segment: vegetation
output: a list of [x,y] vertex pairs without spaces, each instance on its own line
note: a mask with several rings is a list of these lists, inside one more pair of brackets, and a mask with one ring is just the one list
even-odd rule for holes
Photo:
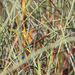
[[1,0],[0,3],[0,75],[75,75],[75,0]]

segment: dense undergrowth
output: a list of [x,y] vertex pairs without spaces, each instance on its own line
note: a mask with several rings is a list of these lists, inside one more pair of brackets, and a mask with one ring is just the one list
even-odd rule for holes
[[[0,75],[75,75],[75,0],[1,0],[0,3]],[[37,38],[33,39],[35,35],[36,37]]]

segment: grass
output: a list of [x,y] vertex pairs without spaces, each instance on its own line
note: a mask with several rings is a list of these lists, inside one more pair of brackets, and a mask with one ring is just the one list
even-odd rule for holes
[[[75,52],[75,39],[74,41],[75,35],[75,12],[74,8],[75,4],[75,0],[8,0],[2,0],[4,1],[0,1],[0,40],[0,75],[39,75],[74,75],[75,73],[75,62],[74,58]],[[23,37],[29,35],[29,30],[31,29],[34,28],[38,31],[37,38],[38,39],[32,40],[33,44],[30,44],[28,38],[30,37]]]

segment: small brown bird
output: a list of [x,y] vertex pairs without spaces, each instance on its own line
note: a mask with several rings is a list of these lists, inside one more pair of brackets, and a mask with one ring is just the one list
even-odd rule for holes
[[30,29],[29,32],[27,32],[26,34],[25,29],[24,27],[23,35],[25,40],[23,42],[25,46],[27,43],[27,41],[30,45],[36,38],[37,34],[37,30],[34,28]]
[[[37,35],[37,30],[34,28],[30,29],[29,32],[26,32],[25,29],[25,27],[23,31],[24,40],[22,41],[22,45],[27,46],[27,42],[30,44],[32,44],[35,39],[36,39]],[[31,52],[29,49],[25,48],[26,50],[27,55],[29,55]]]
[[30,45],[36,38],[37,34],[37,30],[34,28],[30,29],[30,30],[28,34],[28,38],[27,38]]

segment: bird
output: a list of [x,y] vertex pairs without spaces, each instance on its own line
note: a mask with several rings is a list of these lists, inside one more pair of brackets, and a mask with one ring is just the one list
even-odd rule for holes
[[27,32],[25,31],[25,27],[23,31],[23,36],[22,45],[24,45],[26,50],[26,54],[28,55],[32,52],[27,48],[27,42],[28,42],[30,46],[36,39],[37,35],[37,29],[33,28],[32,28]]
[[27,38],[30,45],[36,38],[37,36],[37,30],[34,28],[30,29],[30,30],[28,34],[28,38]]
[[24,37],[23,44],[24,45],[26,46],[28,41],[29,44],[32,44],[35,39],[36,41],[37,33],[37,29],[33,28],[30,29],[29,32],[26,32],[25,29],[24,27],[23,34]]

